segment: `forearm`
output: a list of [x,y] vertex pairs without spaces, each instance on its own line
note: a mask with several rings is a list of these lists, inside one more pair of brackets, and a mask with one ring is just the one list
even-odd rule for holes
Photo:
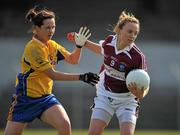
[[70,56],[65,59],[68,63],[73,64],[78,64],[80,60],[81,56],[82,49],[80,48],[75,48],[73,52],[72,52]]
[[53,69],[49,69],[45,71],[45,74],[49,76],[52,80],[56,80],[69,81],[74,81],[79,80],[79,74],[71,73],[66,73],[58,71],[56,71]]
[[56,72],[56,73],[53,78],[55,80],[69,81],[72,81],[79,80],[79,74],[76,74],[64,73],[57,71]]
[[101,46],[98,44],[91,41],[87,40],[85,44],[85,47],[98,54],[101,54]]
[[46,70],[43,72],[53,80],[57,80],[68,81],[75,81],[79,80],[87,83],[94,86],[99,80],[99,76],[96,74],[89,72],[90,73],[79,74],[71,73],[67,73],[56,71],[52,68]]

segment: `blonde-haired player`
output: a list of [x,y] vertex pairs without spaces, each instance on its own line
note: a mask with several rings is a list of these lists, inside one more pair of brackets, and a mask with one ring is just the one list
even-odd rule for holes
[[[101,135],[104,129],[109,123],[115,113],[119,121],[119,126],[121,135],[133,135],[135,130],[136,121],[138,116],[139,104],[139,100],[146,96],[147,90],[145,91],[143,87],[138,90],[135,83],[130,84],[127,89],[125,80],[127,75],[131,70],[136,69],[142,69],[147,70],[147,67],[145,57],[141,50],[138,48],[134,42],[138,35],[140,29],[140,25],[139,21],[133,14],[123,11],[119,17],[119,19],[114,29],[115,35],[109,35],[106,39],[102,41],[98,44],[88,40],[83,46],[98,54],[103,55],[104,59],[100,72],[100,80],[97,86],[97,95],[94,99],[94,104],[89,130],[89,135]],[[83,36],[80,36],[81,34],[75,33],[75,41],[78,45],[79,40],[83,39]],[[82,27],[81,29],[87,29]],[[82,37],[78,39],[77,37]]]

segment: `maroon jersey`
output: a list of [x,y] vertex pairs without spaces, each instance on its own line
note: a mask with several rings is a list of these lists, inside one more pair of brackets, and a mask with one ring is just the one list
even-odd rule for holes
[[101,68],[101,71],[99,72],[103,72],[104,70],[104,80],[100,80],[104,83],[105,90],[107,90],[116,93],[122,93],[129,92],[129,91],[126,86],[125,80],[127,75],[131,70],[136,69],[142,69],[147,70],[147,68],[144,54],[141,51],[134,43],[127,47],[122,50],[117,50],[116,44],[117,42],[117,36],[115,35],[109,35],[105,40],[102,45],[102,51],[104,58],[104,63]]

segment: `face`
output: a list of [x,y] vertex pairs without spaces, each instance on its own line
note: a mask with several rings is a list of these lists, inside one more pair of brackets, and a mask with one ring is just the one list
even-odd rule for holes
[[139,24],[133,23],[134,22],[129,22],[125,24],[119,32],[120,45],[121,44],[123,44],[127,46],[134,42],[137,37],[137,36],[139,32]]
[[54,34],[55,30],[55,19],[53,18],[49,19],[45,19],[43,22],[43,25],[39,26],[41,27],[35,26],[36,35],[39,40],[45,43],[49,40],[51,39]]

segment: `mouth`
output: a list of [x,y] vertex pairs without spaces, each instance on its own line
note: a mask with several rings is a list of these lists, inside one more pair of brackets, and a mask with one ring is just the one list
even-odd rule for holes
[[131,39],[128,39],[129,42],[133,42],[135,40]]
[[48,35],[49,38],[52,38],[53,35]]

